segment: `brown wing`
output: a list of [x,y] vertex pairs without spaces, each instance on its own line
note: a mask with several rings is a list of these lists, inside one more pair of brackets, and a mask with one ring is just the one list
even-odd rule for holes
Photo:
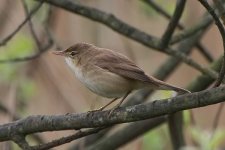
[[144,71],[137,66],[131,61],[126,57],[117,53],[115,53],[108,51],[110,53],[106,53],[100,54],[95,58],[94,58],[96,63],[94,64],[101,68],[117,74],[126,78],[137,80],[144,82],[151,82],[150,78],[144,73]]
[[190,91],[185,90],[185,89],[174,86],[159,80],[153,77],[150,77],[145,74],[144,71],[137,66],[130,60],[126,57],[118,53],[112,52],[110,50],[106,50],[108,51],[108,53],[104,52],[104,51],[92,59],[95,59],[95,65],[101,68],[117,74],[124,77],[125,78],[136,80],[153,84],[159,89],[164,89],[173,90],[179,92],[186,93]]

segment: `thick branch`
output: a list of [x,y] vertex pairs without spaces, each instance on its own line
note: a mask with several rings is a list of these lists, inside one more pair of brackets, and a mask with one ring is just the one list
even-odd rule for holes
[[112,112],[110,116],[108,115],[111,111],[110,110],[106,111],[76,114],[70,114],[54,116],[40,115],[27,117],[27,118],[10,123],[6,124],[0,126],[0,141],[10,140],[13,136],[18,135],[25,135],[38,132],[64,130],[74,129],[89,128],[106,126],[121,123],[130,122],[147,119],[163,115],[168,114],[187,109],[201,107],[218,103],[223,102],[225,98],[225,86],[221,86],[213,89],[203,91],[185,95],[183,95],[168,99],[154,101],[146,104],[142,104],[123,108],[119,108]]

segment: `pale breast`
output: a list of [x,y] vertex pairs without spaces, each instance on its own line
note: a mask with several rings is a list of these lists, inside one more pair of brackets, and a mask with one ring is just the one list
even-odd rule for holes
[[84,80],[84,78],[81,68],[76,66],[76,65],[71,58],[65,58],[66,63],[67,63],[70,68],[75,74],[75,75],[79,81],[80,80],[82,83]]

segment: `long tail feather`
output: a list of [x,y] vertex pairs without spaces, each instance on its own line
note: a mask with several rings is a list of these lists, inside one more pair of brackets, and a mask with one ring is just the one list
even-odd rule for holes
[[163,90],[173,90],[179,93],[180,94],[191,93],[191,92],[183,88],[178,87],[164,82],[157,79],[154,79],[154,82],[156,82],[158,86],[158,89]]

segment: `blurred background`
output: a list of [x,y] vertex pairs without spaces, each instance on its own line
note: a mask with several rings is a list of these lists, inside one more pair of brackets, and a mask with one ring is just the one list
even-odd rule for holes
[[[152,75],[169,56],[146,47],[117,33],[105,26],[101,24],[80,16],[52,6],[49,13],[50,5],[44,4],[41,8],[32,18],[33,27],[42,46],[46,45],[48,37],[45,26],[48,17],[48,31],[54,41],[54,45],[38,57],[34,59],[27,61],[12,63],[0,63],[0,106],[7,108],[9,112],[0,111],[0,124],[10,122],[14,119],[12,114],[19,118],[23,118],[27,116],[39,114],[52,115],[80,112],[84,112],[95,109],[106,104],[108,100],[92,93],[79,82],[65,63],[63,58],[51,54],[50,52],[59,49],[65,49],[78,42],[83,42],[92,43],[97,46],[112,49],[129,57],[148,74]],[[114,15],[125,22],[145,32],[160,38],[164,32],[168,24],[168,20],[160,15],[144,2],[137,0],[82,0],[75,1],[87,6],[93,7]],[[192,129],[186,128],[187,136],[200,146],[200,149],[208,144],[219,146],[224,142],[225,133],[224,128],[225,119],[220,118],[219,127],[220,131],[216,140],[212,142],[209,137],[212,126],[212,122],[219,105],[207,106],[209,107],[194,109],[194,115],[198,126]],[[29,24],[25,24],[22,28],[15,36],[4,45],[0,46],[0,60],[29,56],[38,52],[38,48],[30,31]],[[0,0],[0,41],[9,35],[23,21],[26,16],[21,0]],[[168,133],[167,127],[165,124],[149,132],[120,148],[124,150],[133,149],[131,150],[164,149],[171,149],[170,139]],[[166,82],[185,88],[200,72],[182,63],[167,79]],[[209,51],[215,59],[222,55],[223,50],[221,37],[215,25],[212,25],[201,40],[203,44]],[[197,0],[188,0],[181,21],[187,28],[197,23],[202,17],[205,10]],[[174,10],[176,2],[175,0],[154,0],[171,15]],[[40,137],[45,141],[49,141],[55,137],[62,136],[70,132],[52,132],[40,134]],[[199,63],[206,66],[209,64],[199,53],[196,49],[192,49],[191,57]],[[160,91],[148,99],[160,99],[173,96],[174,92]],[[30,0],[25,0],[29,10],[37,4]],[[78,141],[76,141],[54,149],[66,149]],[[0,143],[0,149],[5,149],[9,143]],[[14,144],[12,149],[19,149]]]

